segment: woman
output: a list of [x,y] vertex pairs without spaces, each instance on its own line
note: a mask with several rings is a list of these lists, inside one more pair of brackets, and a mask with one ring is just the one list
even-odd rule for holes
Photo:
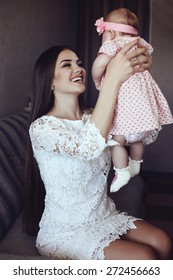
[[[79,97],[85,90],[85,82],[86,74],[81,62],[75,53],[67,47],[59,46],[50,48],[41,55],[35,64],[34,85],[34,91],[31,116],[31,125],[29,130],[33,151],[36,161],[32,159],[32,151],[30,151],[31,160],[27,159],[28,181],[29,192],[27,194],[26,217],[25,230],[32,234],[41,216],[36,243],[39,252],[44,255],[62,259],[154,259],[167,258],[171,245],[168,237],[163,231],[136,218],[118,212],[113,201],[107,195],[107,177],[110,166],[110,150],[107,144],[114,109],[119,87],[132,73],[142,71],[148,68],[151,64],[144,48],[140,48],[130,54],[126,54],[132,46],[137,43],[137,40],[126,45],[116,58],[111,60],[107,68],[103,85],[95,107],[91,115],[82,111],[79,102]],[[44,198],[44,189],[45,191],[44,211],[37,209],[42,205],[37,198]],[[132,59],[137,58],[134,66]],[[37,212],[37,216],[30,211]],[[116,71],[116,78],[113,76]]]

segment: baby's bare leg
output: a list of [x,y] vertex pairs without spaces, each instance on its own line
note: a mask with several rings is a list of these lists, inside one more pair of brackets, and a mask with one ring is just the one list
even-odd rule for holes
[[119,169],[126,168],[128,165],[128,154],[124,146],[125,142],[125,140],[124,136],[120,135],[116,135],[118,136],[113,136],[113,140],[117,141],[120,144],[118,145],[112,146],[111,149],[112,155],[112,159],[114,167]]
[[130,144],[130,157],[132,160],[136,160],[137,161],[142,159],[144,150],[144,146],[142,141],[137,142],[131,143]]
[[141,166],[142,161],[143,162],[142,158],[143,156],[144,146],[142,141],[140,141],[138,142],[130,143],[130,149],[129,166],[129,170],[131,174],[131,177],[133,177],[138,174],[139,174]]

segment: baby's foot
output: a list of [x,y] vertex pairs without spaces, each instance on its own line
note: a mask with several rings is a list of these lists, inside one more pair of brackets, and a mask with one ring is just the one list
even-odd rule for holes
[[114,178],[110,187],[110,192],[115,192],[117,191],[122,187],[128,183],[131,177],[131,175],[129,171],[129,167],[121,169],[117,169],[113,168],[116,170],[116,177]]
[[144,161],[142,160],[132,160],[129,156],[129,169],[131,176],[132,177],[133,177],[140,173],[141,163]]

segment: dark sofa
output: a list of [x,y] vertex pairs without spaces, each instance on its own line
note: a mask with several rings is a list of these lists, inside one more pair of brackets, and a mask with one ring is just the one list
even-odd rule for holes
[[35,247],[35,237],[22,233],[21,205],[21,198],[22,194],[24,165],[26,146],[26,140],[28,136],[27,130],[28,116],[28,112],[24,110],[24,112],[0,119],[0,259],[41,258],[38,253]]
[[[39,255],[35,246],[35,237],[26,234],[22,232],[21,205],[21,196],[23,188],[23,177],[26,146],[26,140],[28,136],[27,128],[28,118],[28,112],[27,110],[23,112],[14,114],[0,119],[0,259],[45,259],[44,257]],[[139,175],[137,176],[130,181],[129,185],[123,188],[118,192],[111,195],[116,202],[117,208],[136,216],[140,216],[142,209],[141,199],[143,191],[143,183]]]

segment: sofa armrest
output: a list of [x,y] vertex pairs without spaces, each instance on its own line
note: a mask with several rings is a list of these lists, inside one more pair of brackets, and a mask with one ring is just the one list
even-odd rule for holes
[[21,208],[21,193],[23,185],[23,177],[25,156],[26,146],[26,141],[28,133],[28,112],[22,112],[17,114],[16,114],[0,119],[0,239],[2,239],[14,221],[18,214]]

